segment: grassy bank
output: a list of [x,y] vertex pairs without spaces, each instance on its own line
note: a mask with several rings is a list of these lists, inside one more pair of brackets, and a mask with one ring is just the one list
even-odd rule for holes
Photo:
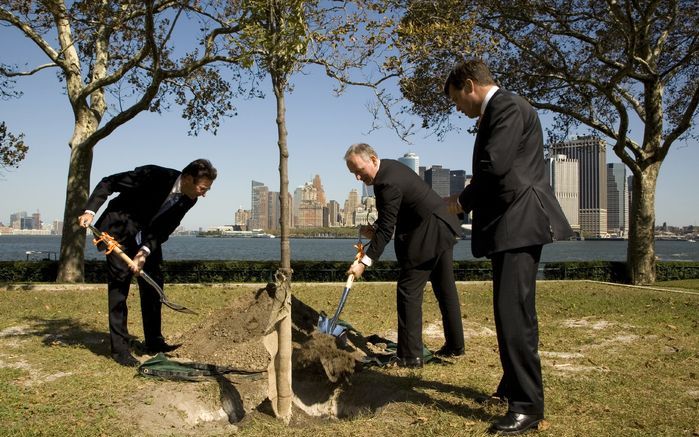
[[[431,364],[419,371],[373,369],[357,374],[352,385],[370,384],[375,393],[401,391],[409,394],[404,401],[368,406],[365,412],[345,420],[303,419],[300,412],[288,428],[262,412],[253,412],[235,427],[197,426],[172,424],[170,429],[151,428],[143,414],[155,402],[154,397],[170,394],[173,399],[193,392],[198,399],[216,399],[216,388],[213,384],[164,382],[134,377],[136,371],[118,366],[108,358],[106,294],[103,286],[68,286],[46,285],[0,291],[0,435],[100,436],[133,435],[234,435],[253,436],[288,435],[311,436],[401,435],[440,436],[483,436],[491,419],[504,412],[504,406],[479,406],[473,396],[492,392],[501,376],[492,316],[490,283],[486,282],[459,283],[468,355],[449,364]],[[543,436],[699,436],[699,280],[659,283],[653,290],[580,281],[547,281],[539,283],[538,302],[546,402],[547,428],[538,433]],[[233,285],[214,286],[182,285],[167,287],[169,298],[199,311],[199,316],[189,316],[163,310],[165,334],[172,340],[222,309],[242,293],[252,293],[259,285]],[[395,296],[393,283],[356,283],[342,317],[364,334],[377,333],[390,336],[395,327]],[[294,284],[294,295],[317,310],[333,311],[342,288],[341,284]],[[428,289],[424,304],[425,345],[437,349],[441,344],[438,309]],[[137,291],[130,298],[130,332],[142,339]]]

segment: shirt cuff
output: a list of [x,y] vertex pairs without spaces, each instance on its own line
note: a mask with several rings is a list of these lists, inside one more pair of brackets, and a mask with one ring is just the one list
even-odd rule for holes
[[91,214],[93,217],[96,213],[93,211],[89,210],[85,210],[84,213]]
[[366,266],[369,267],[371,266],[373,262],[371,258],[370,258],[366,255],[365,255],[358,261],[360,262]]
[[145,252],[146,256],[149,256],[151,252],[149,248],[146,246],[141,246],[139,250]]

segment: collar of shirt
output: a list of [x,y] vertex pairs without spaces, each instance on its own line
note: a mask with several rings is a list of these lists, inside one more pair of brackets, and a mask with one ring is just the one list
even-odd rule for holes
[[490,88],[483,101],[481,107],[481,116],[483,115],[488,104],[490,100],[495,93],[499,88],[499,87],[495,85]]
[[182,175],[178,176],[171,190],[170,194],[180,194],[182,193],[181,188],[181,176]]

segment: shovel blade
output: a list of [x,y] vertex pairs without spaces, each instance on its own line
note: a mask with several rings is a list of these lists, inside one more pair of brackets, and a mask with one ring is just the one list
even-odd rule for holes
[[332,320],[328,318],[323,312],[319,317],[317,327],[318,330],[322,333],[331,335],[335,337],[339,337],[345,332],[346,328],[342,326],[337,326],[332,327]]

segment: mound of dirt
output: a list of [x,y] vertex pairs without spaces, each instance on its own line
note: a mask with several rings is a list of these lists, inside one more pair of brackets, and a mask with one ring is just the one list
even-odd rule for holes
[[[265,373],[270,359],[262,341],[272,308],[274,287],[267,287],[238,297],[176,340],[183,345],[172,354],[179,359],[230,367],[241,370],[262,372],[260,378],[239,378],[232,381],[242,401],[244,411],[249,412],[256,408],[265,400],[267,393],[267,377]],[[350,330],[339,339],[327,334],[320,333],[316,328],[319,315],[318,311],[292,296],[292,381],[296,403],[306,403],[305,399],[313,399],[313,403],[329,402],[339,386],[348,381],[355,371],[361,367],[362,361],[370,352],[370,344],[359,334]],[[319,397],[319,392],[325,393]]]

